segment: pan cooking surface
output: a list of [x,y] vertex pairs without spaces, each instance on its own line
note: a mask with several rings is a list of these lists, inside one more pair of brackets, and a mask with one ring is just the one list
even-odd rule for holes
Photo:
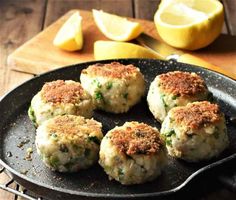
[[[3,164],[20,183],[31,188],[43,187],[47,191],[59,191],[63,194],[70,194],[82,196],[107,197],[125,197],[154,196],[172,192],[182,187],[193,177],[202,171],[224,162],[236,156],[236,128],[229,121],[227,125],[231,143],[230,146],[219,158],[204,162],[192,164],[170,158],[167,166],[160,177],[151,182],[139,185],[129,186],[123,186],[117,182],[109,180],[102,168],[98,164],[86,170],[71,174],[65,174],[50,171],[42,162],[37,154],[34,142],[35,136],[35,129],[27,116],[27,112],[31,99],[40,89],[45,82],[60,79],[71,79],[79,82],[80,73],[82,69],[87,67],[90,63],[83,63],[73,66],[64,68],[41,75],[25,83],[14,90],[4,97],[0,103],[0,111],[1,115],[0,126],[0,156]],[[125,64],[133,64],[138,67],[144,75],[147,82],[147,88],[156,75],[170,71],[178,70],[195,72],[199,74],[204,78],[209,89],[213,94],[215,99],[220,105],[223,112],[228,116],[235,116],[236,112],[236,82],[216,73],[185,64],[169,61],[128,59],[119,61]],[[95,112],[94,118],[103,123],[103,133],[105,133],[116,125],[122,125],[124,122],[134,120],[147,123],[160,129],[160,125],[152,116],[149,110],[146,101],[144,97],[141,102],[135,106],[127,114],[111,114],[100,111]],[[26,155],[30,147],[33,151],[31,155]],[[102,61],[105,63],[110,61]]]

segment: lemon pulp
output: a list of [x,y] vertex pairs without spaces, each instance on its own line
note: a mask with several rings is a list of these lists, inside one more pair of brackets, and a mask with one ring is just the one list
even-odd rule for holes
[[62,26],[55,37],[54,41],[53,42],[54,45],[64,50],[71,51],[79,50],[83,47],[83,43],[82,24],[82,18],[79,14],[79,12],[75,12],[74,14],[69,17],[69,18]]
[[93,9],[93,16],[96,24],[101,32],[108,38],[112,40],[119,41],[127,41],[131,40],[135,38],[142,32],[142,28],[140,24],[139,23],[130,21],[123,17],[118,16],[116,15],[101,11]]

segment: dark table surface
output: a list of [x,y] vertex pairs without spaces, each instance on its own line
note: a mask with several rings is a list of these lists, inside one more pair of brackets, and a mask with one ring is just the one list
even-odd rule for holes
[[[7,65],[7,56],[11,53],[18,47],[41,31],[61,16],[71,9],[77,9],[90,10],[93,8],[98,9],[124,16],[144,19],[153,20],[153,16],[159,4],[160,0],[0,0],[0,97],[6,92],[17,85],[34,76],[33,75],[10,70]],[[218,169],[210,173],[204,174],[192,181],[185,190],[169,198],[172,199],[180,199],[213,200],[225,199],[230,200],[236,199],[236,194],[220,181],[219,180],[220,172],[226,169]],[[236,0],[222,0],[225,10],[225,23],[221,33],[236,36]],[[22,198],[1,190],[0,189],[0,200],[18,200]],[[1,172],[0,177],[0,183],[6,183],[9,179],[7,175]],[[19,190],[22,188],[18,185],[14,183],[10,186],[15,189]],[[233,168],[236,163],[230,163],[227,169]]]

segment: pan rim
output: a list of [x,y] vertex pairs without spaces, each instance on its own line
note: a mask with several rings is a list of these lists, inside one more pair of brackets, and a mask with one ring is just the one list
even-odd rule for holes
[[227,162],[231,161],[231,160],[236,158],[236,153],[232,154],[232,155],[205,166],[201,168],[188,177],[183,183],[176,187],[172,189],[159,192],[144,193],[136,194],[116,194],[96,193],[86,192],[70,190],[71,189],[65,189],[57,187],[54,187],[47,184],[38,182],[18,172],[5,163],[1,158],[0,161],[0,165],[1,165],[7,170],[11,173],[29,182],[48,189],[53,190],[57,192],[73,195],[89,197],[111,198],[134,198],[139,197],[137,198],[151,197],[166,196],[166,195],[174,193],[182,189],[186,185],[194,178],[204,172],[220,165]]
[[[134,198],[153,197],[162,196],[174,193],[182,189],[186,185],[195,177],[200,174],[206,171],[222,164],[236,158],[236,152],[234,154],[202,167],[188,177],[183,183],[176,187],[172,189],[159,192],[152,192],[136,194],[116,194],[98,193],[94,193],[88,192],[78,191],[56,187],[51,186],[47,184],[39,182],[20,173],[15,170],[6,163],[0,157],[0,164],[7,170],[14,175],[18,176],[20,178],[38,186],[58,192],[67,194],[74,195],[89,197],[93,197],[114,198]],[[172,60],[170,61],[159,60],[157,59],[111,59],[109,60],[103,60],[95,61],[83,62],[76,64],[65,66],[58,69],[51,70],[47,72],[37,75],[17,86],[8,92],[0,98],[0,103],[9,95],[13,92],[17,90],[21,87],[45,75],[68,68],[80,65],[89,65],[100,62],[105,63],[115,61],[136,61],[134,62],[142,61],[153,62],[157,61],[165,63],[172,62],[176,62]],[[212,73],[225,79],[227,79],[231,82],[232,81],[235,85],[236,81],[229,77],[215,71],[203,68],[198,68],[200,67],[191,64],[179,63],[181,65],[186,66],[190,66],[194,68],[199,69],[204,72],[208,72]]]

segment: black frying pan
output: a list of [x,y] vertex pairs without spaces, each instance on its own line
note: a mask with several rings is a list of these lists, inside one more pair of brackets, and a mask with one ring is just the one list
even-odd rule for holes
[[[96,62],[89,62],[67,67],[40,75],[26,82],[10,92],[0,102],[0,111],[1,115],[0,126],[0,164],[4,166],[18,183],[33,191],[38,194],[51,199],[78,199],[79,197],[83,199],[92,198],[125,198],[123,199],[135,198],[156,197],[175,193],[186,185],[191,179],[205,171],[227,162],[236,157],[236,129],[230,121],[227,125],[230,141],[230,147],[219,157],[210,161],[192,164],[179,160],[169,158],[168,164],[161,176],[152,182],[139,185],[129,186],[123,186],[117,182],[113,181],[109,181],[107,176],[98,164],[86,170],[71,174],[65,174],[53,172],[44,166],[36,152],[34,142],[35,134],[35,130],[27,115],[27,110],[32,98],[41,88],[45,82],[60,79],[70,79],[79,81],[80,73],[82,69]],[[134,59],[122,59],[118,61],[124,64],[133,64],[138,67],[144,75],[147,82],[147,88],[156,75],[170,71],[179,70],[195,72],[201,75],[205,80],[216,101],[220,104],[222,111],[228,116],[235,116],[236,112],[236,82],[233,80],[215,72],[190,65],[169,61]],[[147,107],[146,99],[144,98],[141,103],[135,106],[126,114],[113,114],[97,111],[94,116],[95,119],[103,123],[104,134],[110,129],[117,125],[121,125],[126,121],[136,120],[160,128],[160,124],[153,118]],[[32,161],[25,159],[26,151],[28,147],[33,147]],[[112,61],[101,61],[101,63],[107,63]]]

